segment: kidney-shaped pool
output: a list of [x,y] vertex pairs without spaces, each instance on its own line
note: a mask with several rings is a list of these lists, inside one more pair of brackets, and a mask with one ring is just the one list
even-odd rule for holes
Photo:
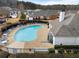
[[14,37],[15,41],[20,42],[30,42],[35,40],[36,38],[37,40],[37,31],[43,27],[40,25],[30,25],[32,26],[27,26],[20,29],[15,33]]

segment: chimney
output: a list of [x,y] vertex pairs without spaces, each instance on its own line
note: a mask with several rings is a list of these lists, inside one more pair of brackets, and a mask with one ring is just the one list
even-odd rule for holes
[[61,10],[59,16],[59,22],[62,22],[64,20],[65,14],[65,10]]

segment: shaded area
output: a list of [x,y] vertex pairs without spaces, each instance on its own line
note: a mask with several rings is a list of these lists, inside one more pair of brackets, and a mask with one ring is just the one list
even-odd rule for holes
[[0,58],[8,58],[9,54],[10,53],[0,50]]

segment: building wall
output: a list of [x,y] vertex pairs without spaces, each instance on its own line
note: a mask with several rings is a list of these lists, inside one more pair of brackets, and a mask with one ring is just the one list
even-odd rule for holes
[[61,45],[59,44],[66,45],[79,45],[79,37],[55,37],[55,39],[54,43],[55,41],[54,45]]
[[49,20],[55,20],[60,16],[58,15],[50,15],[49,18]]

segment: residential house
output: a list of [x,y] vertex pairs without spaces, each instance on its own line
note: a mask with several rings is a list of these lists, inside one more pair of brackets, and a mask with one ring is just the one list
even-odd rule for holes
[[37,20],[40,19],[38,20],[43,20],[50,19],[48,20],[56,19],[57,18],[59,13],[58,14],[58,10],[40,10],[36,11],[38,10],[33,11],[35,10],[27,12],[29,16],[30,17],[34,19],[35,21],[35,19]]
[[50,32],[52,36],[53,45],[62,45],[60,44],[65,45],[79,45],[79,13],[78,15],[75,11],[75,13],[71,12],[67,12],[63,21],[61,22],[59,22],[59,19],[58,19],[51,21],[50,22],[50,23],[52,27],[50,30]]

